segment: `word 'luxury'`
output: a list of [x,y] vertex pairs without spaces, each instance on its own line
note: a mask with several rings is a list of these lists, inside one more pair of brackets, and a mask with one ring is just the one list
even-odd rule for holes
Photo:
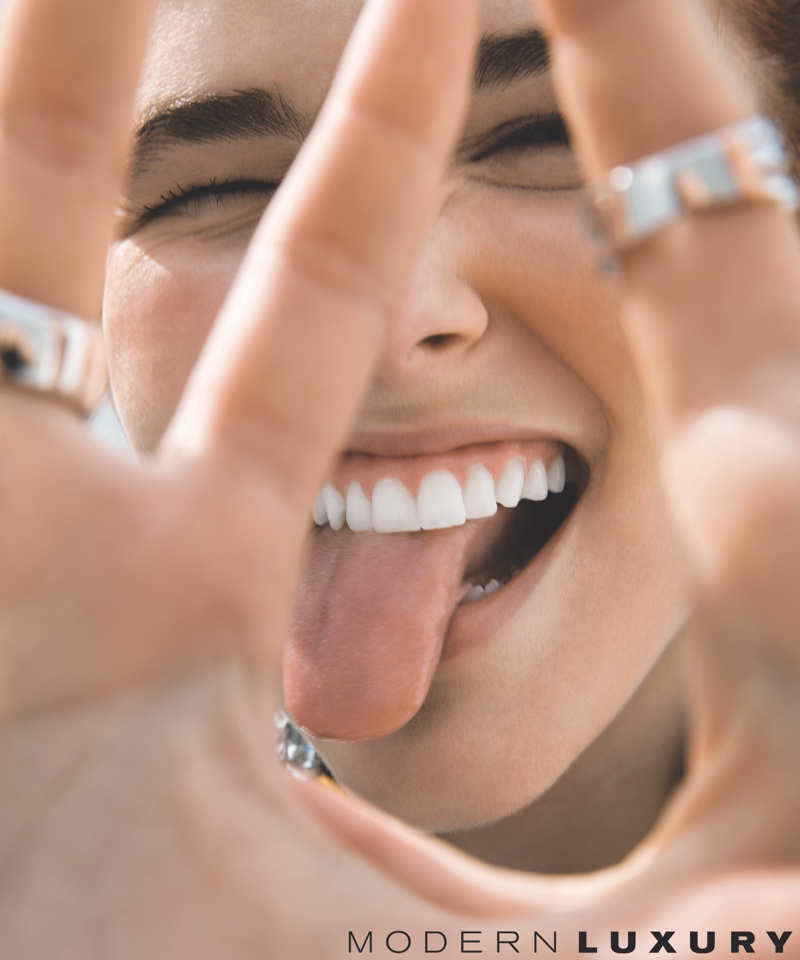
[[755,933],[751,931],[690,931],[682,934],[675,931],[612,931],[602,935],[585,931],[559,937],[557,930],[546,934],[538,931],[522,932],[513,930],[444,932],[435,930],[414,933],[399,928],[385,934],[372,931],[348,932],[348,955],[386,956],[408,954],[412,956],[490,954],[509,956],[527,954],[532,955],[561,953],[565,956],[659,954],[735,955],[765,953],[783,954],[793,931]]

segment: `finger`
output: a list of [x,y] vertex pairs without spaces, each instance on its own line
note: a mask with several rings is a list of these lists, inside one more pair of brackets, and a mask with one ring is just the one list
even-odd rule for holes
[[307,806],[318,821],[351,850],[426,902],[448,910],[492,916],[511,916],[520,911],[552,912],[579,909],[601,894],[609,895],[624,879],[611,871],[588,882],[585,877],[555,879],[541,875],[523,875],[489,867],[438,840],[420,834],[362,800],[324,782],[291,780],[288,787],[300,803]]
[[[645,384],[669,432],[677,428],[683,416],[732,397],[757,367],[797,353],[800,337],[796,319],[800,302],[800,256],[794,222],[776,208],[751,206],[691,216],[639,246],[625,261],[626,316]],[[754,96],[721,58],[706,6],[694,0],[545,0],[553,31],[556,80],[591,177],[745,117],[757,110]]]
[[99,313],[103,273],[112,215],[126,155],[132,105],[149,22],[150,0],[12,0],[0,33],[0,287],[87,317]]
[[754,109],[753,97],[730,68],[726,68],[715,58],[712,23],[696,0],[542,0],[553,35],[555,67],[561,97],[574,127],[589,174],[595,177],[618,164],[629,162],[749,115]]
[[342,442],[410,266],[413,253],[434,204],[444,164],[464,112],[476,30],[475,5],[458,0],[385,0],[367,5],[316,127],[260,228],[179,410],[169,442],[181,445],[208,445],[271,473],[291,501],[308,506],[328,460]]

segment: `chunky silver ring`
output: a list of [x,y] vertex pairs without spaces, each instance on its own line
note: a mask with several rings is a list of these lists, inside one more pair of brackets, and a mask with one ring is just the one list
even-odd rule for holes
[[85,417],[91,413],[104,394],[107,383],[107,371],[101,329],[67,313],[0,290],[0,385],[27,390],[63,404]]
[[595,185],[591,194],[595,239],[602,244],[608,264],[689,213],[716,207],[752,203],[773,203],[792,213],[798,209],[798,188],[790,175],[791,165],[783,137],[774,122],[764,116],[756,116],[678,145],[628,165],[617,167]]

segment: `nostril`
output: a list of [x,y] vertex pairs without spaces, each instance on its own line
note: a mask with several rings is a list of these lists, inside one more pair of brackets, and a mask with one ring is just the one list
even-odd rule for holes
[[450,345],[458,339],[458,335],[454,334],[436,334],[428,337],[421,341],[422,346],[430,347],[436,349]]

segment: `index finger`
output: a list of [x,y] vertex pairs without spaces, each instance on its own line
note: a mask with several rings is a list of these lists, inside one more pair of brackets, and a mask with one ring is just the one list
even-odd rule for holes
[[10,0],[0,31],[0,288],[84,316],[98,315],[102,296],[103,274],[111,223],[126,154],[131,112],[150,19],[150,0]]
[[311,136],[259,228],[172,426],[171,444],[208,447],[252,465],[280,485],[287,501],[308,508],[325,466],[343,440],[382,340],[385,323],[395,307],[420,236],[431,216],[445,162],[464,114],[477,29],[476,4],[470,0],[371,0],[365,10],[348,47],[337,78]]

